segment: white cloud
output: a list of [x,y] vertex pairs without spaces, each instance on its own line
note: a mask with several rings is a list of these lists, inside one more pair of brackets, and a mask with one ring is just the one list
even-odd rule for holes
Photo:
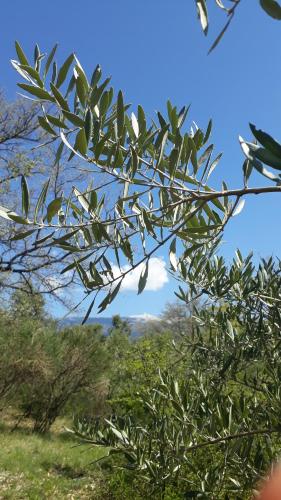
[[[161,289],[169,280],[167,271],[165,266],[165,262],[162,258],[154,257],[149,260],[149,269],[147,283],[145,289],[147,291],[157,291]],[[121,287],[121,291],[137,291],[140,275],[144,267],[140,265],[140,266],[130,272],[126,275],[124,279]],[[119,268],[115,265],[112,265],[112,270],[115,277],[118,277],[120,274]],[[129,268],[128,264],[122,268],[122,272],[127,271]]]

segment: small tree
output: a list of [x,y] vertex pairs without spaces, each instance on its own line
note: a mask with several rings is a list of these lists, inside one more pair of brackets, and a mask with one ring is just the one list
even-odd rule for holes
[[47,370],[43,370],[36,378],[23,385],[19,391],[20,405],[24,412],[24,416],[34,419],[34,431],[42,433],[47,432],[58,416],[63,414],[66,406],[74,413],[78,414],[81,410],[79,403],[79,397],[86,390],[89,398],[88,408],[93,400],[105,373],[106,363],[101,340],[101,326],[93,325],[85,328],[75,327],[66,329],[60,332],[54,330],[41,332],[40,336],[36,340],[43,355],[46,360]]
[[77,422],[76,433],[98,444],[110,446],[114,457],[116,452],[124,457],[121,465],[147,481],[147,495],[162,498],[169,488],[183,496],[198,498],[248,498],[258,480],[268,469],[271,463],[278,458],[280,451],[281,424],[280,419],[280,394],[281,354],[280,349],[281,313],[281,284],[280,263],[271,259],[263,260],[256,270],[249,255],[246,259],[238,252],[231,266],[227,266],[223,258],[217,258],[186,269],[191,287],[191,294],[195,296],[207,286],[209,293],[209,304],[195,312],[196,325],[192,335],[186,335],[179,354],[181,369],[176,377],[174,368],[164,370],[157,383],[143,390],[139,396],[139,402],[145,413],[133,411],[129,417],[107,421],[107,429],[97,434],[96,429]]
[[[66,412],[79,414],[83,410],[99,411],[99,406],[103,406],[106,395],[105,390],[101,401],[102,388],[107,385],[105,377],[108,367],[104,339],[100,325],[67,328],[59,331],[55,322],[45,314],[43,297],[34,291],[34,295],[16,290],[11,298],[9,309],[0,313],[0,395],[4,408],[9,402],[22,411],[22,417],[30,417],[34,422],[34,430],[43,433],[47,431],[58,416]],[[84,401],[87,394],[88,402],[86,406]]]
[[[44,373],[47,371],[47,362],[35,339],[43,333],[42,323],[39,316],[38,320],[28,314],[20,315],[15,316],[8,311],[0,311],[0,397],[4,407],[10,402],[18,403],[18,390],[24,384],[32,383]],[[29,309],[28,301],[24,300],[26,306],[25,311]],[[27,296],[23,293],[25,300]]]

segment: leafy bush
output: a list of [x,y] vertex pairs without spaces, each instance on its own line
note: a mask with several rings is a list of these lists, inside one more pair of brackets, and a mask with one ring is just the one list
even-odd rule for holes
[[[4,404],[10,401],[22,411],[22,416],[31,418],[34,422],[34,430],[41,432],[46,432],[58,416],[67,411],[73,413],[87,412],[102,411],[106,395],[102,388],[106,382],[105,377],[108,364],[105,354],[105,349],[101,326],[97,325],[68,328],[60,331],[53,320],[43,321],[44,311],[39,316],[39,321],[29,315],[29,307],[21,308],[19,304],[22,297],[17,293],[16,301],[12,301],[12,306],[17,302],[17,308],[12,307],[11,312],[2,312],[0,327],[0,373],[1,377],[0,390],[0,397],[4,398]],[[27,300],[27,296],[23,293],[23,304]],[[20,313],[21,309],[28,312]]]
[[227,266],[223,258],[199,260],[187,269],[191,297],[198,297],[199,291],[209,290],[209,302],[203,307],[195,309],[193,332],[182,336],[181,351],[175,343],[178,361],[181,366],[177,376],[172,368],[159,375],[158,382],[153,381],[138,396],[138,402],[143,411],[133,405],[129,415],[120,414],[103,422],[97,422],[94,426],[84,421],[75,421],[75,432],[81,438],[97,444],[110,447],[109,457],[137,478],[147,482],[147,495],[165,495],[167,487],[180,494],[195,498],[240,498],[246,499],[250,495],[256,482],[268,469],[271,463],[278,458],[280,452],[281,423],[280,418],[281,332],[281,264],[272,259],[262,260],[258,268],[254,266],[250,255],[245,260],[239,252],[231,266]]

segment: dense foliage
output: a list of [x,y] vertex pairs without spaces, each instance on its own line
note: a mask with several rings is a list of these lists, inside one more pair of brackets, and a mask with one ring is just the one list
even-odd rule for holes
[[[58,415],[76,415],[73,430],[78,438],[108,449],[106,475],[111,485],[122,490],[129,497],[137,486],[141,498],[185,498],[250,498],[254,487],[280,453],[280,384],[281,270],[279,262],[270,258],[255,266],[251,255],[245,258],[238,252],[230,267],[221,257],[186,262],[186,280],[189,284],[189,300],[196,298],[193,307],[176,304],[167,306],[160,320],[141,327],[142,335],[132,339],[128,323],[115,316],[107,336],[101,336],[99,326],[79,327],[58,331],[54,323],[45,319],[41,301],[32,301],[39,319],[32,318],[25,294],[14,294],[11,311],[1,311],[1,393],[2,407],[11,404],[18,408],[19,417],[31,418],[37,431],[45,433]],[[114,472],[115,465],[121,472]]]
[[[129,115],[122,91],[115,96],[108,77],[103,81],[99,64],[89,79],[75,54],[71,54],[59,69],[54,61],[56,45],[47,58],[36,44],[33,63],[29,62],[20,45],[16,42],[17,60],[12,61],[13,66],[27,83],[18,83],[19,87],[40,104],[42,113],[38,118],[40,124],[50,137],[49,142],[58,144],[56,158],[58,162],[64,150],[70,152],[69,159],[78,158],[85,168],[79,167],[93,177],[85,187],[86,179],[80,185],[59,190],[54,198],[49,191],[49,181],[45,183],[33,206],[30,201],[29,188],[26,177],[22,176],[22,213],[15,212],[8,206],[1,208],[0,215],[5,219],[27,227],[17,235],[18,240],[31,241],[34,237],[37,251],[42,247],[62,251],[71,263],[60,267],[62,275],[67,276],[70,271],[75,273],[84,284],[89,305],[85,321],[95,305],[96,298],[102,294],[98,309],[101,313],[116,297],[126,276],[141,265],[138,294],[145,290],[151,257],[166,247],[169,251],[171,272],[184,273],[186,257],[202,252],[212,255],[216,249],[227,223],[243,209],[245,196],[270,193],[280,194],[281,145],[268,134],[251,125],[251,130],[257,143],[240,140],[245,159],[243,166],[243,187],[231,190],[224,181],[220,189],[211,185],[211,175],[221,158],[210,141],[212,126],[211,119],[205,130],[193,124],[190,129],[186,124],[189,109],[185,106],[180,110],[167,101],[167,114],[157,113],[157,120],[149,120],[141,106]],[[271,181],[263,187],[248,187],[253,169]],[[110,185],[112,196],[107,205],[104,199]],[[51,65],[54,69],[49,77]]]
[[58,416],[65,414],[99,412],[103,412],[104,397],[101,397],[108,367],[102,330],[99,325],[59,329],[54,321],[47,317],[44,310],[41,296],[37,294],[32,296],[23,291],[16,291],[12,297],[10,310],[1,310],[0,335],[0,397],[4,408],[11,403],[17,410],[19,421],[26,418],[32,419],[35,431],[43,433],[48,431]]
[[194,315],[192,332],[184,333],[169,345],[170,364],[166,359],[158,377],[146,381],[146,387],[136,384],[138,390],[138,404],[128,409],[126,415],[120,413],[111,420],[107,420],[107,425],[97,423],[93,426],[88,421],[76,421],[75,433],[99,445],[110,446],[109,457],[123,457],[118,463],[134,477],[145,479],[147,487],[143,489],[143,496],[165,497],[165,491],[173,492],[181,498],[249,498],[258,480],[280,453],[280,387],[281,273],[280,263],[270,259],[262,261],[256,270],[250,256],[244,259],[238,252],[236,258],[229,269],[222,258],[215,258],[198,269],[193,265],[188,273],[193,280],[191,292],[195,294],[208,284],[209,302],[203,307],[197,307]]

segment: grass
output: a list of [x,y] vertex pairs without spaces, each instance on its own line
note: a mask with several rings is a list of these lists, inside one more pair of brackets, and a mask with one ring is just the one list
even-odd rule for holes
[[9,426],[2,424],[0,430],[0,499],[24,499],[33,500],[54,499],[58,500],[63,499],[91,499],[99,497],[98,491],[101,478],[101,473],[98,467],[93,465],[93,461],[104,456],[107,450],[85,446],[77,446],[77,442],[68,434],[61,431],[62,427],[62,421],[51,433],[44,437],[30,433],[29,429],[19,429],[13,432]]

